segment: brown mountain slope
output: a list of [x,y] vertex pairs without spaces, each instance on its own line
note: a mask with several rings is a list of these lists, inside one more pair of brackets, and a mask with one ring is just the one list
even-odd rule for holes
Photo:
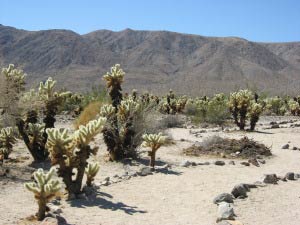
[[107,30],[100,30],[82,36],[69,30],[51,30],[31,32],[0,25],[0,62],[2,66],[13,63],[21,67],[29,74],[28,79],[31,85],[40,80],[44,80],[48,76],[53,76],[64,86],[73,90],[83,91],[100,82],[103,74],[115,63],[120,63],[127,73],[125,85],[125,89],[128,90],[134,87],[140,90],[147,90],[162,93],[171,88],[178,92],[192,95],[203,94],[209,94],[220,91],[227,92],[237,88],[249,86],[273,93],[285,93],[294,94],[299,90],[300,70],[300,42],[288,43],[257,43],[234,37],[223,38],[207,37],[163,31],[135,31],[128,29],[118,32],[114,32]]

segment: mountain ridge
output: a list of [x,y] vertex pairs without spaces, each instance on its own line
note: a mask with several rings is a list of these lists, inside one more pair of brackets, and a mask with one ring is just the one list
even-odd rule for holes
[[217,92],[228,92],[239,88],[250,87],[274,94],[295,94],[299,88],[300,68],[300,42],[272,43],[253,42],[242,38],[234,37],[209,37],[192,34],[184,34],[166,31],[138,31],[127,29],[121,31],[99,30],[81,35],[70,30],[55,29],[51,30],[31,31],[22,30],[11,27],[0,25],[0,65],[5,66],[9,63],[13,63],[24,69],[28,74],[29,85],[34,85],[37,80],[45,80],[47,76],[52,76],[59,81],[61,85],[73,90],[84,91],[89,89],[93,85],[103,82],[101,77],[115,63],[120,63],[126,73],[125,91],[136,88],[142,91],[148,90],[162,94],[171,88],[180,93],[192,95],[209,94]]

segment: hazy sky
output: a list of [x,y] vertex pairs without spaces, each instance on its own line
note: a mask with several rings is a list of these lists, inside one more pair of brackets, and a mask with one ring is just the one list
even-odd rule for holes
[[296,41],[300,41],[300,0],[188,0],[113,0],[81,0],[0,0],[0,23],[4,25],[30,30],[52,29],[56,28],[63,29],[69,29],[81,34],[83,34],[100,29],[106,29],[118,31],[128,28],[139,30],[165,30],[209,36],[236,36],[245,38],[254,41],[277,42]]

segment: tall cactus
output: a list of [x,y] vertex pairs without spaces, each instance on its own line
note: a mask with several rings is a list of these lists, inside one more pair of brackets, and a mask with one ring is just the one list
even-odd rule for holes
[[14,131],[12,127],[5,127],[7,128],[2,128],[0,131],[0,155],[4,156],[3,157],[3,159],[8,159],[10,153],[12,152],[13,144],[15,144],[17,140],[15,136],[15,135]]
[[[76,195],[81,193],[82,182],[85,170],[87,166],[87,160],[91,154],[96,154],[98,149],[97,147],[91,148],[89,144],[95,136],[101,132],[106,121],[106,118],[100,117],[99,119],[91,121],[85,126],[80,126],[78,130],[75,131],[73,135],[69,134],[68,130],[64,129],[49,128],[46,131],[48,135],[48,140],[45,146],[48,148],[52,165],[58,165],[58,175],[62,177],[69,195],[74,194]],[[77,172],[75,177],[73,177],[74,173],[75,169]]]
[[34,175],[35,182],[33,183],[25,183],[24,186],[30,191],[34,193],[34,196],[37,201],[38,205],[38,210],[37,217],[39,221],[43,220],[45,218],[46,208],[47,203],[55,196],[60,189],[60,185],[58,180],[53,180],[53,176],[55,173],[55,168],[52,167],[48,173],[45,173],[41,168],[36,171],[33,175]]
[[164,143],[165,145],[166,137],[161,134],[163,133],[159,133],[157,134],[145,134],[142,136],[144,141],[142,144],[143,147],[150,147],[151,149],[152,150],[148,152],[148,154],[150,157],[150,165],[154,170],[155,164],[156,152]]

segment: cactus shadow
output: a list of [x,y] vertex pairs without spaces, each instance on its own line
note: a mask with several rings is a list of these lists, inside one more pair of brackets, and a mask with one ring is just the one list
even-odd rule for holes
[[105,199],[105,197],[112,199],[113,197],[107,193],[99,192],[98,191],[97,195],[91,196],[90,195],[88,199],[78,199],[74,200],[69,204],[73,207],[84,208],[97,206],[102,209],[105,209],[114,211],[118,211],[118,210],[122,211],[127,214],[132,215],[136,213],[147,213],[147,211],[138,209],[138,207],[136,206],[131,206],[126,204],[122,202],[114,202],[108,199]]

